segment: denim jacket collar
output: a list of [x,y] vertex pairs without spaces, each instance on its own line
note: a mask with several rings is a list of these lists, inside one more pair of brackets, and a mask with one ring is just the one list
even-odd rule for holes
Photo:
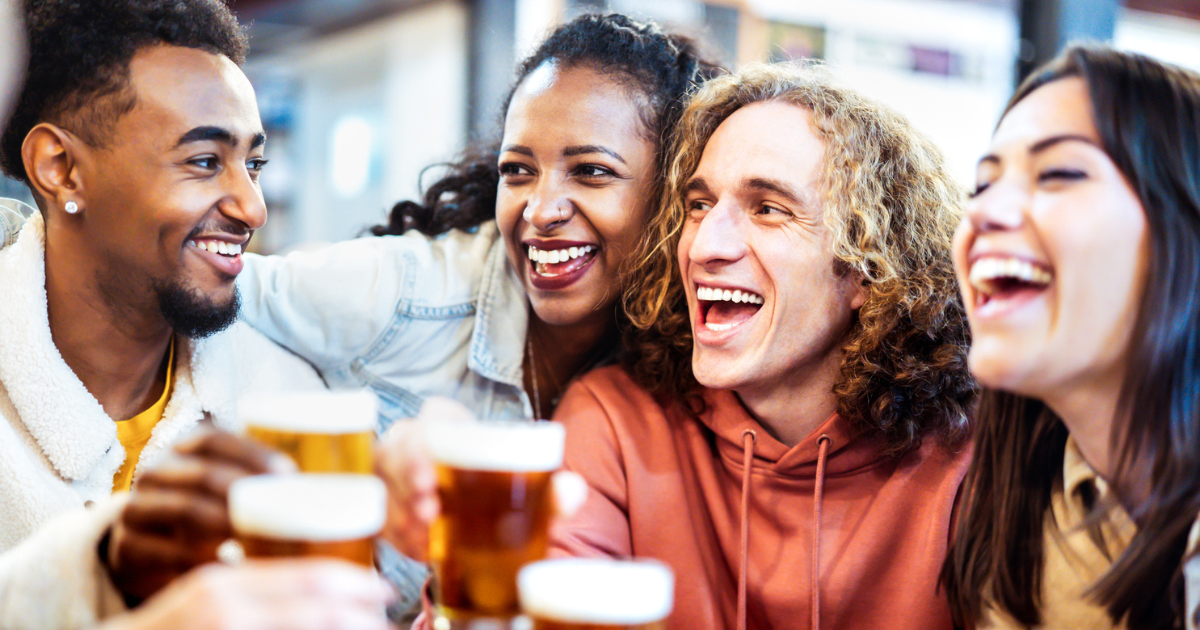
[[475,324],[472,335],[470,356],[468,361],[469,367],[487,378],[521,388],[523,375],[522,367],[528,322],[528,302],[519,276],[508,260],[503,239],[499,239],[488,255],[481,284]]

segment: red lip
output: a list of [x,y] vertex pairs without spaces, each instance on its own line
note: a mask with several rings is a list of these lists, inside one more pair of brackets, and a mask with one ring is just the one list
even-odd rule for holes
[[221,274],[232,278],[237,276],[242,270],[244,265],[241,254],[231,257],[207,251],[191,246],[186,247],[211,265]]
[[528,261],[528,272],[530,283],[538,290],[550,291],[563,289],[573,284],[582,278],[594,263],[597,257],[593,255],[579,268],[567,273],[552,277],[547,277],[537,273],[533,261]]

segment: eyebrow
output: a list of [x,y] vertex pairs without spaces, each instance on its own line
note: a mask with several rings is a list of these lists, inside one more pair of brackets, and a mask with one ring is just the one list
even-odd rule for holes
[[[577,145],[568,147],[563,150],[563,155],[569,157],[594,153],[602,153],[610,156],[619,161],[623,164],[628,165],[625,159],[618,153],[605,147],[598,145]],[[513,144],[502,147],[500,152],[512,152],[531,157],[533,157],[533,150],[523,145],[517,145]]]
[[793,203],[800,205],[805,205],[802,197],[786,184],[779,181],[766,178],[754,177],[743,181],[742,186],[754,190],[778,194]]
[[[773,179],[758,177],[752,177],[742,181],[741,187],[750,190],[773,193],[783,197],[789,202],[801,206],[806,205],[803,197],[786,184]],[[704,194],[711,194],[711,190],[707,182],[701,177],[694,177],[684,185],[684,193],[698,192]]]
[[[1031,145],[1028,151],[1029,154],[1034,155],[1041,153],[1057,145],[1065,142],[1074,141],[1082,142],[1098,148],[1100,147],[1094,140],[1085,136],[1074,134],[1062,134],[1045,138]],[[988,154],[980,159],[978,163],[999,163],[1001,160],[996,154]]]
[[710,189],[707,183],[703,178],[695,177],[690,180],[684,185],[684,193],[698,192],[703,193],[709,193]]
[[[176,148],[195,142],[216,141],[235,147],[239,144],[235,135],[224,128],[213,126],[200,126],[192,129],[182,135],[176,143]],[[256,148],[264,144],[266,140],[266,132],[258,132],[251,138],[250,149]]]

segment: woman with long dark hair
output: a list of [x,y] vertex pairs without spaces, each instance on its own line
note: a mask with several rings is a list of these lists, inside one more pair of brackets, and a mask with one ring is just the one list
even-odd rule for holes
[[964,486],[955,541],[942,576],[959,623],[977,627],[1126,628],[1192,628],[1197,603],[1190,592],[1185,605],[1185,567],[1190,556],[1189,535],[1200,508],[1200,221],[1200,77],[1146,57],[1093,47],[1072,47],[1025,82],[1013,97],[978,168],[978,186],[956,236],[955,261],[973,336],[969,359],[972,372],[986,388],[978,409],[976,457]]

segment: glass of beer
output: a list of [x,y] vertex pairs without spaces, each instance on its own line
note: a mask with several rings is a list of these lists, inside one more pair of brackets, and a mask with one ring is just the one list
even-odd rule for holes
[[430,528],[429,555],[436,576],[435,591],[440,618],[449,620],[508,619],[520,614],[515,575],[523,565],[546,557],[553,504],[551,476],[562,464],[565,430],[558,422],[516,422],[424,423],[425,433],[437,471],[437,489],[442,511]]
[[245,397],[239,401],[239,415],[247,436],[292,457],[301,471],[309,473],[356,473],[367,474],[372,471],[372,448],[377,417],[377,401],[372,393],[361,391],[292,392]]
[[228,498],[230,516],[235,536],[246,557],[326,556],[339,558],[369,567],[373,566],[373,540],[383,528],[386,511],[386,490],[381,480],[371,475],[343,474],[285,474],[249,476],[235,481],[230,487]]
[[533,630],[601,630],[605,629],[664,630],[673,604],[674,581],[672,572],[667,566],[655,561],[622,561],[607,559],[568,558],[534,563],[522,569],[518,576],[520,600],[523,611],[528,616]]

